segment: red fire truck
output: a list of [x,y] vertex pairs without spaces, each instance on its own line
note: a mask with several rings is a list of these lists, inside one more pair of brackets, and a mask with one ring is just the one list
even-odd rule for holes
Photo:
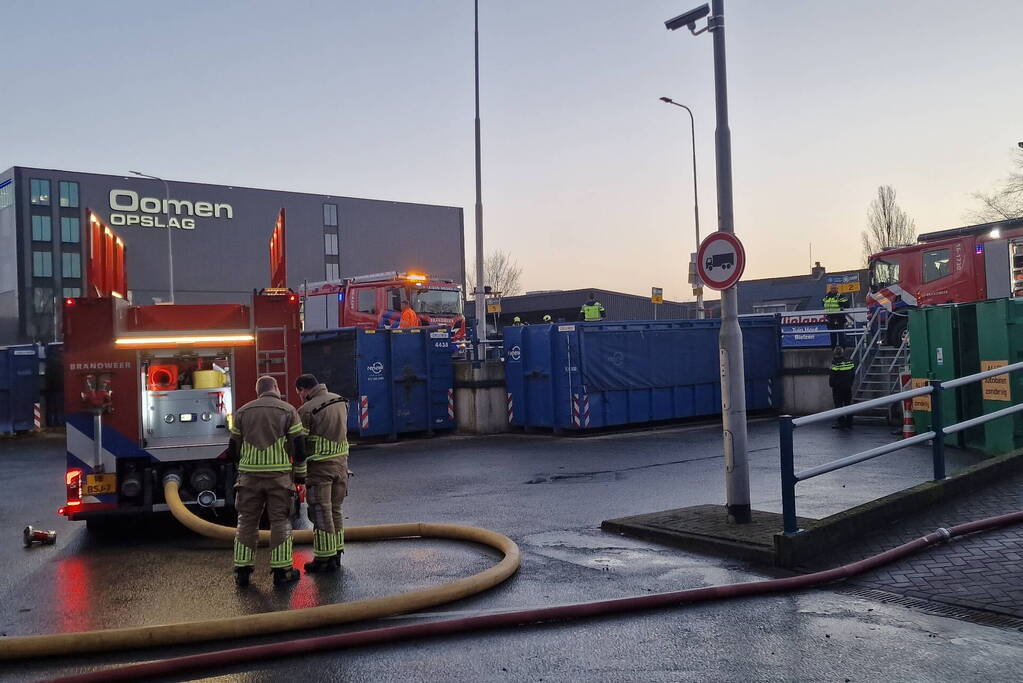
[[64,300],[64,379],[67,440],[66,503],[59,511],[72,520],[98,521],[113,516],[139,515],[166,510],[161,480],[172,471],[181,475],[183,497],[189,505],[233,509],[234,464],[222,458],[229,440],[228,422],[235,407],[255,398],[255,381],[259,375],[275,376],[288,401],[300,403],[292,387],[301,371],[299,297],[286,287],[283,210],[270,240],[271,287],[254,294],[250,304],[159,305],[133,306],[127,300],[124,242],[91,211],[86,211],[90,242],[87,296]]
[[897,343],[905,333],[907,320],[906,309],[917,306],[948,303],[963,303],[1012,296],[1023,296],[1023,218],[1002,221],[928,233],[919,236],[916,244],[886,250],[871,256],[869,262],[871,290],[866,300],[870,310],[884,309],[889,316],[888,333],[890,343]]
[[338,303],[338,327],[396,328],[400,320],[403,306],[407,303],[417,313],[423,325],[441,325],[449,327],[453,332],[452,337],[455,341],[465,337],[465,324],[461,286],[451,280],[432,278],[422,273],[391,271],[336,280],[310,283],[299,292],[305,297],[322,296],[336,296]]

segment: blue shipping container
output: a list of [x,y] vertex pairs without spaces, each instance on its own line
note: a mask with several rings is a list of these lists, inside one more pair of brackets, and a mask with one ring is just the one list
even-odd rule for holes
[[[703,320],[606,322],[505,327],[505,363],[510,423],[516,426],[579,430],[720,414],[720,391],[718,338],[720,319]],[[744,343],[747,411],[768,410],[781,403],[774,393],[780,368],[779,328],[774,316],[742,317]]]
[[450,332],[443,328],[416,328],[389,330],[342,329],[303,333],[303,371],[312,373],[331,390],[349,399],[349,431],[364,436],[387,436],[393,438],[403,433],[453,429],[455,424]]
[[34,406],[39,400],[40,385],[39,378],[39,351],[37,346],[29,344],[4,347],[0,348],[0,433],[12,433],[34,429]]

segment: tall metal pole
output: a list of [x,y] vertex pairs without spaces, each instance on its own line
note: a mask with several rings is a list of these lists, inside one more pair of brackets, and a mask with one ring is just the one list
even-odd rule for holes
[[[699,209],[698,205],[697,172],[695,138],[695,121],[693,112],[689,107],[681,103],[675,101],[667,97],[659,98],[664,102],[678,106],[686,110],[689,116],[691,123],[691,138],[692,150],[694,213],[695,233],[695,237],[696,251],[699,247],[700,243]],[[697,289],[697,319],[705,319],[705,310],[703,296],[703,290],[702,286]]]
[[169,303],[173,304],[175,300],[173,257],[172,232],[169,222],[170,213],[169,208],[169,185],[167,181],[159,177],[142,173],[136,170],[132,170],[131,173],[140,177],[161,181],[164,185],[165,189],[165,198],[164,207],[167,235],[168,268],[169,276]]
[[[747,458],[747,434],[742,333],[738,320],[737,291],[735,286],[721,292],[722,318],[719,338],[724,452],[726,471],[726,496],[728,517],[736,523],[747,523],[751,521],[749,474]],[[716,169],[718,208],[718,231],[734,233],[730,137],[728,122],[725,42],[723,0],[713,0],[709,26],[713,39],[716,110]]]
[[479,50],[478,11],[479,1],[474,1],[474,41],[475,63],[475,176],[476,184],[475,229],[476,271],[475,311],[477,321],[478,359],[485,359],[486,339],[486,299],[484,291],[485,276],[484,271],[483,228],[483,215],[481,189],[481,165],[479,71]]

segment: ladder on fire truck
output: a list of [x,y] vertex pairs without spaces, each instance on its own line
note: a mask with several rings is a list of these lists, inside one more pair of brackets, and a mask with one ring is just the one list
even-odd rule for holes
[[[898,347],[887,344],[887,326],[885,318],[879,315],[882,309],[878,308],[869,316],[864,331],[852,353],[852,359],[856,364],[853,399],[854,404],[893,394],[903,390],[902,383],[902,372],[909,360],[909,343],[908,336],[903,336]],[[874,416],[890,418],[891,407],[886,407],[874,412]]]
[[273,377],[277,380],[282,392],[288,392],[288,331],[286,327],[256,327],[255,332],[255,351],[258,375],[265,375]]

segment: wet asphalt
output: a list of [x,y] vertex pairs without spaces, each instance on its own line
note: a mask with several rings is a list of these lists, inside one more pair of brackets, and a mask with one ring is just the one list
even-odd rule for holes
[[[348,525],[425,521],[471,524],[502,531],[518,543],[525,554],[519,574],[487,593],[421,614],[379,620],[374,626],[418,623],[426,619],[639,595],[770,577],[772,571],[732,560],[680,551],[601,532],[602,519],[724,500],[720,431],[712,425],[566,439],[535,435],[432,438],[355,449],[350,461],[354,475],[344,511]],[[844,681],[1023,680],[1023,634],[930,615],[824,589],[808,591],[574,622],[535,626],[265,662],[194,676],[203,680],[244,681],[544,681],[815,680]],[[54,514],[62,502],[63,440],[52,436],[0,440],[0,632],[5,636],[66,632],[221,617],[373,597],[449,581],[483,569],[496,559],[491,550],[452,542],[403,540],[349,545],[342,576],[308,577],[289,590],[275,590],[262,569],[248,591],[237,591],[230,576],[231,553],[222,545],[197,537],[167,518],[96,536]],[[923,448],[899,452],[800,484],[796,510],[805,517],[824,516],[928,479],[931,453]],[[34,662],[0,662],[0,679],[22,680],[274,640],[260,639]],[[864,427],[848,433],[810,427],[797,433],[797,469],[889,442],[889,429]],[[775,423],[766,420],[750,424],[750,462],[753,505],[760,510],[781,511]],[[26,524],[58,530],[56,546],[22,549],[20,531]],[[976,459],[949,449],[951,471]],[[351,626],[302,634],[319,635],[357,629]],[[309,549],[296,551],[297,564],[311,557]]]

